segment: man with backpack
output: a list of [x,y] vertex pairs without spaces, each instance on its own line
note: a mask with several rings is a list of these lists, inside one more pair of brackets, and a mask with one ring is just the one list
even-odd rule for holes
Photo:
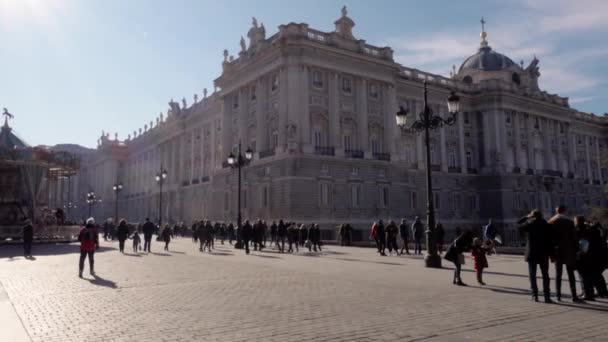
[[89,218],[86,222],[85,226],[80,232],[78,238],[81,244],[80,247],[79,273],[79,277],[82,278],[84,267],[84,263],[87,256],[89,257],[90,274],[95,277],[94,266],[94,253],[99,247],[98,233],[95,226],[95,222],[93,218]]

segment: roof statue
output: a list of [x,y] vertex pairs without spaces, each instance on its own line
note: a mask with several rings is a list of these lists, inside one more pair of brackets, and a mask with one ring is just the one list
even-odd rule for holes
[[116,131],[114,135],[114,140],[117,141],[118,141],[118,134]]
[[180,110],[179,104],[172,99],[171,99],[169,103],[170,109],[172,115],[176,115],[179,114]]
[[487,38],[487,34],[485,31],[485,23],[486,23],[483,17],[482,17],[480,21],[482,28],[482,30],[480,34],[481,40],[481,44],[480,42],[481,47],[487,47],[488,45],[488,43],[486,39]]
[[5,116],[5,123],[4,125],[8,127],[8,120],[15,118],[13,117],[15,116],[8,112],[7,108],[3,108],[3,113],[1,114]]
[[227,63],[228,62],[229,54],[228,50],[226,49],[224,49],[223,54],[224,59],[224,63]]
[[243,36],[241,36],[240,42],[241,52],[245,52],[246,50],[247,49],[245,40]]
[[193,95],[194,103],[194,104],[198,103],[198,95],[196,93]]
[[258,28],[258,22],[256,18],[257,17],[252,17],[252,25],[254,28]]
[[342,17],[334,22],[335,26],[335,32],[343,38],[348,39],[355,39],[352,33],[352,29],[355,25],[353,20],[347,16],[348,12],[345,5],[341,10]]
[[182,109],[186,109],[187,107],[187,103],[185,97],[183,97],[182,100]]
[[162,123],[164,119],[164,115],[162,111],[161,111],[159,115],[160,120]]
[[206,99],[207,97],[208,92],[207,88],[204,88],[203,91],[203,98]]

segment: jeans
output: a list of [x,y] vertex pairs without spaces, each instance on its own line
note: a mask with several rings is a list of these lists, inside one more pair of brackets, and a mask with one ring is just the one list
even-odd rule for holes
[[397,243],[397,238],[395,237],[391,237],[387,239],[387,247],[389,251],[389,253],[392,253],[393,248],[397,254],[399,250]]
[[[566,265],[565,264],[572,298],[577,298],[576,285],[576,280],[574,272],[574,266]],[[555,278],[556,293],[557,297],[561,297],[562,273],[563,275],[563,264],[558,261],[555,265],[555,271],[556,273]]]
[[31,256],[32,242],[30,241],[28,241],[23,243],[24,252],[24,256]]
[[280,252],[284,252],[285,250],[285,237],[283,236],[278,236],[276,243]]
[[144,236],[144,251],[151,252],[151,244],[152,236]]
[[453,282],[456,283],[457,281],[461,281],[461,265],[459,262],[459,255],[457,255],[457,257],[456,261],[453,262],[455,267],[454,270],[454,277]]
[[542,275],[543,281],[543,291],[545,298],[550,298],[550,280],[548,272],[548,259],[540,260],[528,261],[529,271],[529,277],[531,288],[533,295],[538,295],[537,278],[536,280],[537,270],[537,266],[539,267]]
[[379,238],[378,240],[377,238],[377,244],[378,252],[381,254],[385,254],[386,243],[386,239]]
[[245,248],[246,254],[249,254],[250,252],[249,246],[250,242],[251,241],[247,239],[246,241],[244,238],[243,243],[243,247]]
[[81,251],[80,254],[79,266],[79,270],[81,273],[84,269],[84,263],[87,256],[88,255],[89,260],[90,272],[93,273],[94,269],[94,251]]
[[119,240],[119,250],[120,252],[124,252],[125,240]]
[[168,249],[170,241],[165,241],[165,245],[164,250],[166,251],[170,250]]
[[416,238],[414,242],[415,247],[414,254],[422,254],[421,249],[422,251],[422,239],[420,239]]
[[405,250],[408,255],[409,253],[408,243],[408,239],[407,237],[402,239],[403,241],[403,245],[401,249],[401,254]]

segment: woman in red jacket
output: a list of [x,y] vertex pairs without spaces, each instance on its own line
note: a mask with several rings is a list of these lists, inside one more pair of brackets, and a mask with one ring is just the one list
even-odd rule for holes
[[79,273],[79,277],[83,278],[82,277],[83,272],[84,268],[84,264],[87,254],[89,259],[90,273],[93,277],[95,275],[94,268],[94,253],[99,247],[98,233],[95,226],[95,222],[93,218],[89,218],[86,222],[85,227],[81,229],[78,239],[81,243],[80,248]]

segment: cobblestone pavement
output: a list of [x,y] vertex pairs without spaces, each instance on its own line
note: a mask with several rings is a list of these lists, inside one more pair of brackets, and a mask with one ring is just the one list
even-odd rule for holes
[[531,302],[528,293],[527,267],[519,256],[489,256],[490,267],[485,277],[488,287],[477,287],[469,258],[463,276],[469,287],[458,287],[451,284],[453,269],[445,262],[442,270],[424,268],[421,256],[378,256],[373,249],[326,246],[320,254],[303,252],[292,255],[279,254],[274,249],[249,255],[217,242],[214,254],[200,253],[187,237],[171,242],[171,253],[163,252],[161,243],[153,241],[153,254],[131,254],[121,255],[117,250],[117,243],[104,242],[96,257],[97,279],[85,272],[85,280],[77,277],[78,246],[74,244],[34,246],[35,261],[10,256],[21,254],[18,246],[0,246],[0,293],[5,292],[32,341],[282,341],[576,341],[607,341],[608,300],[575,306],[567,297],[563,303],[551,305]]

